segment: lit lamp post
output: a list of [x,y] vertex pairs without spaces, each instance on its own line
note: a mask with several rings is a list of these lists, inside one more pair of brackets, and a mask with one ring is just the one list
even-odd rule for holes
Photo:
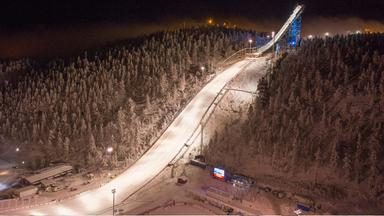
[[252,48],[251,47],[253,41],[254,40],[250,39],[248,41],[249,43],[249,45],[250,53]]
[[113,152],[113,148],[112,147],[108,147],[107,149],[107,153],[109,153],[109,154]]
[[[19,153],[20,149],[19,147],[16,147],[15,151],[17,155]],[[19,163],[19,156],[18,158],[19,155],[16,156],[17,159],[16,159]],[[25,162],[23,161],[21,163],[23,166]]]
[[313,37],[313,35],[308,35],[308,39],[312,39]]
[[113,191],[111,191],[113,195],[113,208],[112,211],[113,209],[113,214],[112,215],[114,216],[115,214],[115,197],[116,189],[115,188],[111,190]]
[[328,33],[327,31],[324,35],[326,36],[324,37],[329,37],[330,35],[329,31]]
[[106,149],[108,155],[110,155],[109,158],[110,161],[109,162],[110,169],[113,167],[111,166],[112,160],[111,162],[112,157],[113,147],[108,147],[107,150]]
[[206,68],[203,66],[200,67],[202,74],[203,75]]

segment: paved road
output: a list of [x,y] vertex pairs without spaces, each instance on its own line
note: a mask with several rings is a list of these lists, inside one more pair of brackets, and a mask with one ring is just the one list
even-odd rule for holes
[[156,175],[174,158],[178,151],[182,148],[188,137],[198,125],[201,118],[210,104],[223,87],[245,67],[252,61],[262,61],[265,59],[255,59],[257,60],[246,59],[233,65],[218,75],[201,90],[190,102],[158,140],[136,163],[120,175],[105,185],[99,188],[85,192],[71,199],[64,200],[53,204],[26,209],[22,209],[12,212],[6,212],[6,214],[41,215],[65,215],[94,214],[112,207],[112,195],[111,190],[116,187],[116,199],[118,203],[151,180]]

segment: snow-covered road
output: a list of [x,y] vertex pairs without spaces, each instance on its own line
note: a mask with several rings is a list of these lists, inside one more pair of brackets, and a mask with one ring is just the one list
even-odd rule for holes
[[219,74],[202,89],[190,102],[151,148],[134,164],[120,175],[108,183],[99,188],[82,193],[76,197],[47,205],[18,210],[11,212],[6,212],[6,214],[38,215],[65,215],[96,214],[112,207],[112,189],[116,188],[116,203],[120,202],[143,186],[158,174],[177,154],[194,130],[199,124],[200,120],[210,104],[223,87],[245,67],[253,61],[263,61],[263,59],[248,59],[238,62]]

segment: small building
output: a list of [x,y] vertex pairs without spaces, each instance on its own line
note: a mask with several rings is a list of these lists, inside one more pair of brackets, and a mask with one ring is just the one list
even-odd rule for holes
[[59,166],[50,167],[39,170],[37,173],[29,176],[23,177],[22,178],[26,183],[35,185],[39,184],[42,180],[50,178],[53,178],[64,175],[73,171],[73,167],[69,165],[57,165]]
[[37,194],[38,190],[38,188],[34,186],[29,186],[21,188],[15,190],[14,193],[17,196],[21,198],[29,197],[34,195]]
[[55,181],[51,179],[45,179],[40,181],[41,187],[45,189],[46,188],[48,188],[54,185],[55,185]]

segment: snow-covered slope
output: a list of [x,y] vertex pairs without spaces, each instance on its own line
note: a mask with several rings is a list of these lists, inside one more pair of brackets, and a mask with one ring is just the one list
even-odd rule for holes
[[97,189],[83,193],[71,199],[48,205],[31,208],[8,213],[15,214],[58,214],[62,215],[79,214],[93,214],[111,207],[112,203],[112,195],[111,190],[115,188],[117,202],[121,201],[151,180],[155,176],[176,156],[179,149],[183,147],[185,142],[188,137],[198,125],[201,118],[211,102],[224,86],[227,83],[241,71],[249,63],[255,60],[249,59],[239,62],[230,67],[218,75],[201,90],[185,108],[160,138],[149,151],[125,172],[107,184]]

